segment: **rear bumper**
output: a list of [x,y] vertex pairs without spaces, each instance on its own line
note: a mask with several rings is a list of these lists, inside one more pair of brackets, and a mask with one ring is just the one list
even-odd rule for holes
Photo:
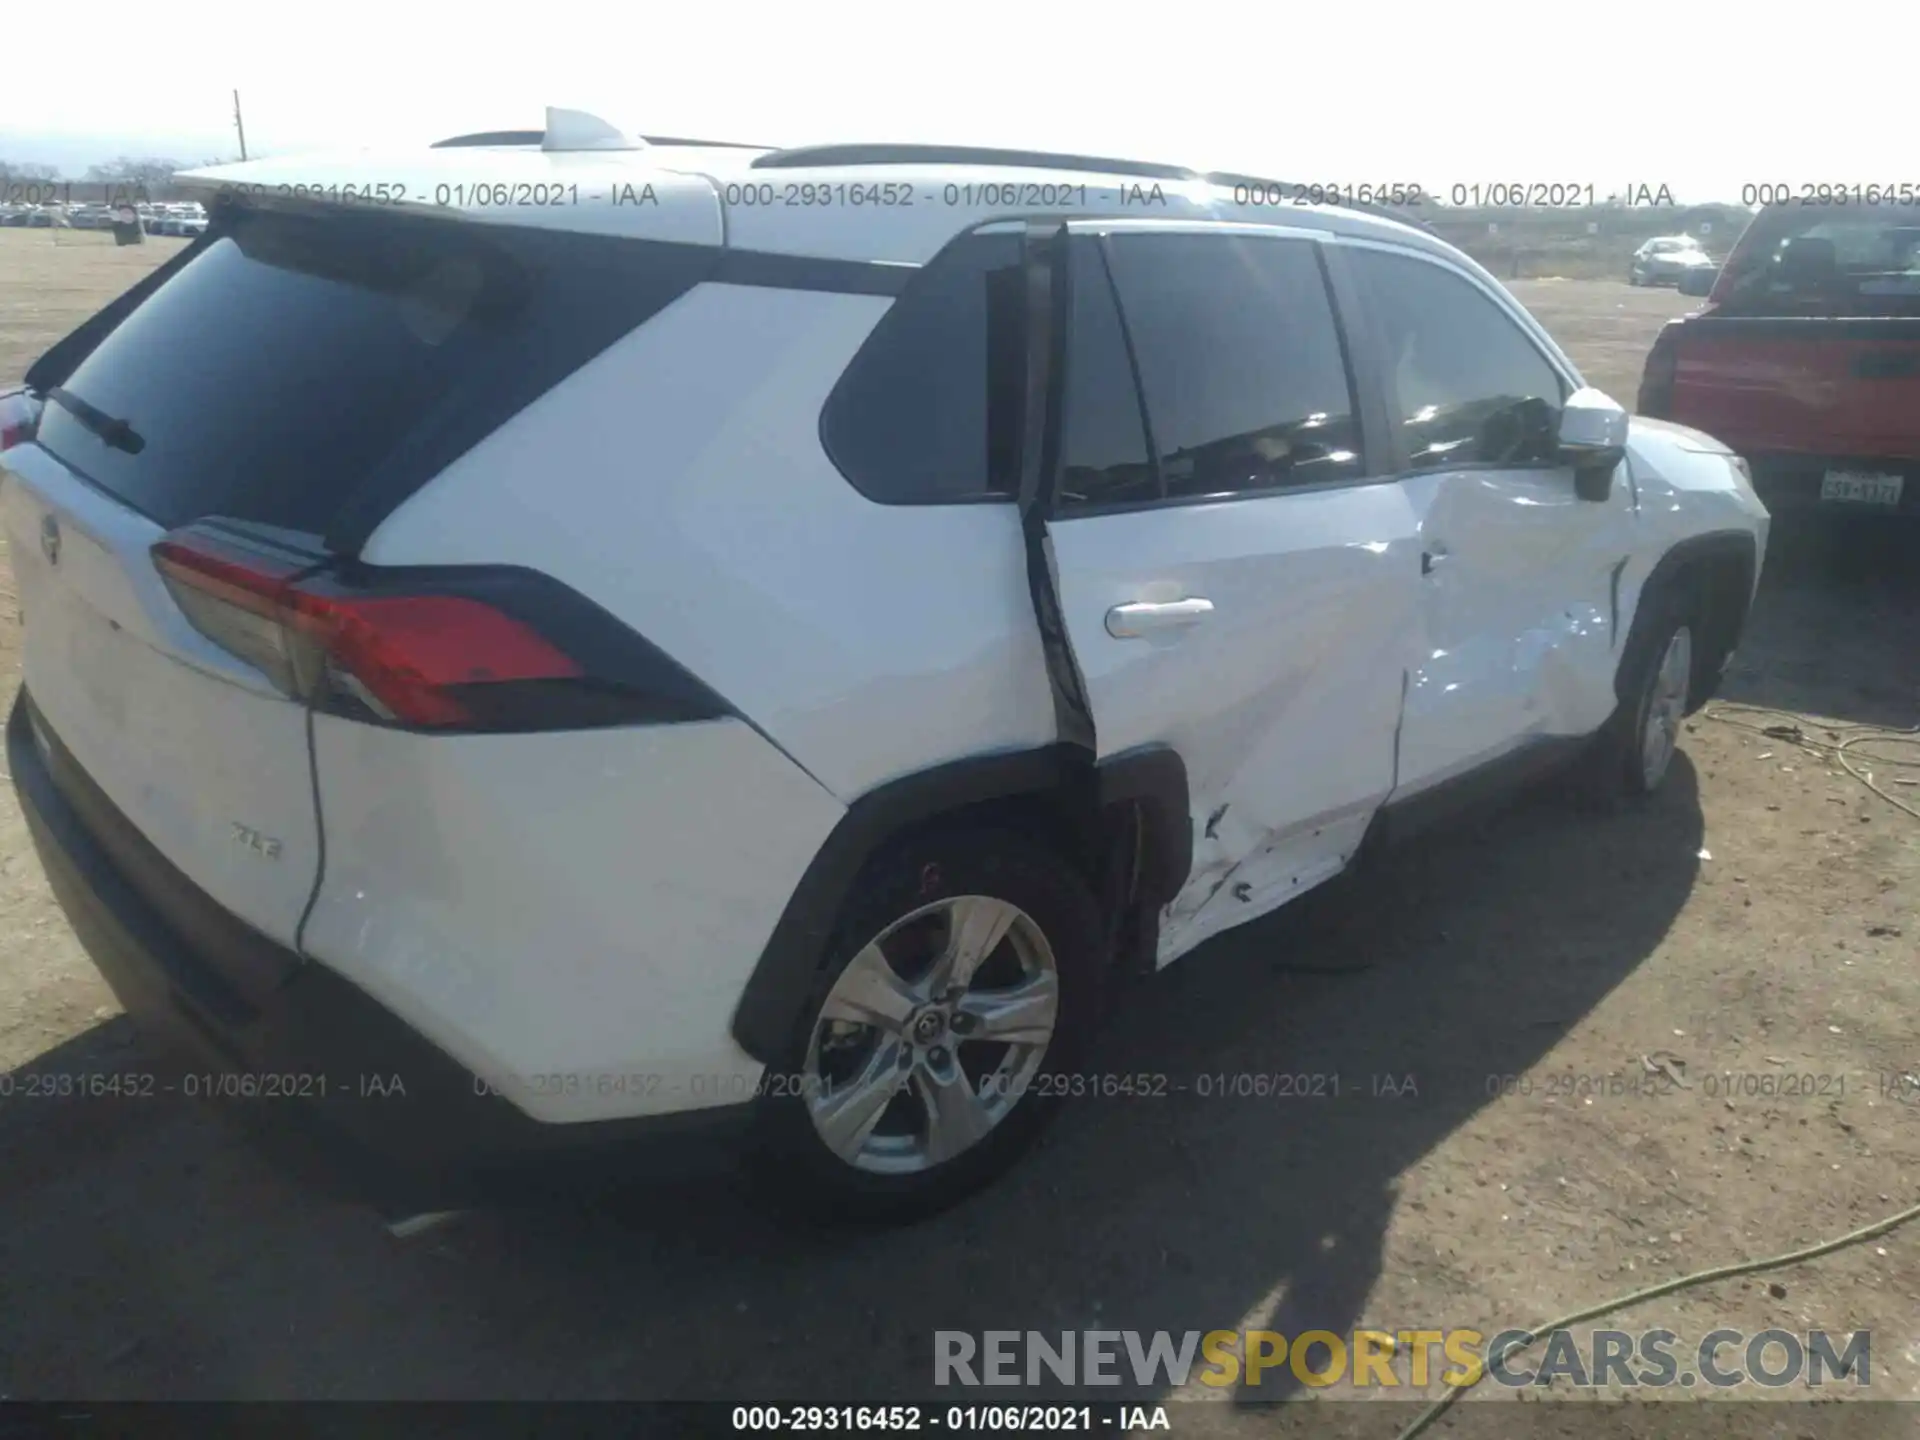
[[258,970],[237,978],[221,962],[235,947],[196,945],[181,930],[179,916],[204,916],[213,902],[146,841],[41,726],[45,749],[35,740],[32,702],[23,688],[7,724],[8,768],[51,887],[92,960],[167,1067],[166,1084],[236,1111],[275,1153],[324,1188],[398,1213],[520,1195],[568,1193],[590,1185],[709,1172],[729,1166],[744,1141],[752,1107],[733,1105],[640,1119],[554,1124],[538,1122],[475,1080],[469,1072],[347,979],[252,932],[248,953],[279,950],[279,978],[263,987]]
[[[1866,457],[1761,453],[1748,456],[1754,490],[1772,514],[1817,512],[1839,518],[1892,521],[1920,521],[1920,459],[1878,459]],[[1902,475],[1904,484],[1899,504],[1892,506],[1822,500],[1821,493],[1824,476],[1833,470]]]

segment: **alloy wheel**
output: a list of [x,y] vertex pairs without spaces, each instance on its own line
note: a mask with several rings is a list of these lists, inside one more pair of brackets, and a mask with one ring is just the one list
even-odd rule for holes
[[800,1080],[814,1129],[827,1148],[854,1168],[882,1174],[913,1173],[946,1163],[978,1145],[1020,1101],[1038,1072],[1058,1025],[1060,981],[1054,954],[1038,924],[1016,905],[993,897],[962,894],[918,908],[896,921],[854,955],[831,988],[816,1019]]
[[1675,630],[1651,680],[1641,740],[1641,774],[1644,787],[1651,792],[1661,783],[1670,765],[1687,708],[1692,664],[1690,631],[1685,625]]

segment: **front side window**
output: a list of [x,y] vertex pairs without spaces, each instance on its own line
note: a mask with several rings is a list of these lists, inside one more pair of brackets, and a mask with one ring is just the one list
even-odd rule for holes
[[1557,371],[1516,321],[1467,278],[1422,259],[1355,247],[1348,261],[1373,313],[1385,348],[1383,357],[1412,469],[1433,469],[1465,464],[1533,466],[1553,464],[1565,385]]
[[1071,301],[1058,501],[1065,513],[1090,507],[1133,504],[1163,499],[1159,474],[1152,461],[1125,334],[1099,239],[1076,237],[1071,248]]
[[1317,254],[1310,241],[1245,235],[1122,233],[1106,239],[1112,275],[1137,362],[1164,498],[1175,499],[1253,493],[1360,478],[1365,474],[1358,423],[1341,342]]

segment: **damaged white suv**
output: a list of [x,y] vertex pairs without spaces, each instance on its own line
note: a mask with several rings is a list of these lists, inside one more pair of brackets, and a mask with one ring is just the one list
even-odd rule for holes
[[186,177],[213,205],[209,232],[45,356],[28,376],[38,425],[5,453],[5,522],[25,612],[24,686],[9,728],[10,769],[51,880],[75,927],[124,1003],[284,1130],[297,1115],[383,1180],[382,1203],[415,1208],[514,1174],[572,1175],[571,1157],[663,1167],[718,1144],[842,1212],[902,1215],[944,1204],[1011,1162],[1064,1091],[1112,985],[1287,902],[1425,821],[1576,756],[1620,792],[1659,786],[1683,715],[1709,695],[1742,629],[1768,530],[1739,459],[1699,432],[1634,420],[1595,390],[1497,281],[1418,226],[1262,181],[1078,156],[882,145],[783,150],[625,137],[584,115],[553,111],[546,132],[486,134],[382,159],[260,161]]

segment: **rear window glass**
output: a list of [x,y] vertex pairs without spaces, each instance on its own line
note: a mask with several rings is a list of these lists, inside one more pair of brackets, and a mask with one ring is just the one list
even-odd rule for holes
[[217,238],[121,321],[64,380],[45,410],[38,439],[49,452],[122,501],[168,527],[213,514],[325,534],[357,524],[363,534],[385,511],[538,396],[700,279],[717,251],[691,247],[366,213],[304,216],[245,211],[222,218]]
[[1729,313],[1756,315],[1920,316],[1920,206],[1811,206],[1771,208],[1756,218],[1730,258],[1721,307]]

